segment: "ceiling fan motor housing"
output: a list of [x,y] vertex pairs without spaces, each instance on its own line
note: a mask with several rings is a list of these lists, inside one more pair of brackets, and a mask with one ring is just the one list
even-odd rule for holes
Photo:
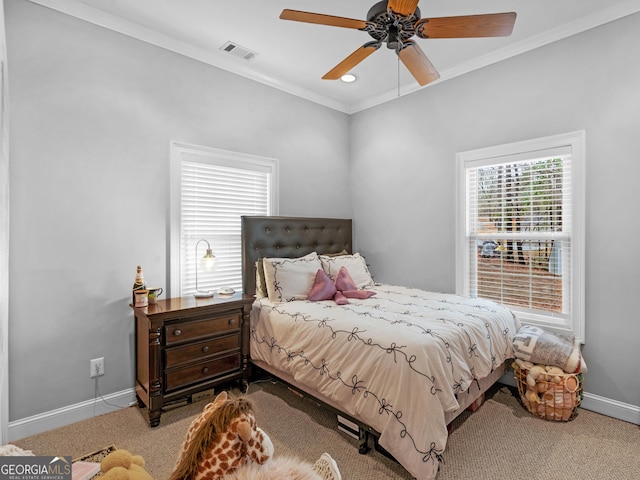
[[365,29],[370,36],[380,43],[385,42],[389,49],[399,50],[405,42],[415,35],[415,22],[421,18],[421,14],[418,7],[413,14],[406,16],[399,15],[392,11],[388,7],[388,1],[385,0],[377,3],[371,7],[367,15],[367,25]]

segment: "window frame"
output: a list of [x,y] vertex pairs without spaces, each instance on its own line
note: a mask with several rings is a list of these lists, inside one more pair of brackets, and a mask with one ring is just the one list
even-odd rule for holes
[[170,174],[169,197],[169,226],[167,234],[169,243],[168,258],[167,285],[169,286],[168,297],[179,296],[181,291],[181,227],[182,221],[181,212],[182,160],[189,156],[189,161],[194,161],[194,156],[206,164],[239,169],[246,168],[247,170],[266,169],[270,171],[270,196],[269,200],[270,210],[268,215],[278,215],[279,209],[279,162],[275,159],[199,145],[170,141]]
[[535,313],[508,306],[523,324],[535,325],[563,335],[575,336],[583,344],[585,337],[585,283],[584,279],[585,263],[585,140],[586,134],[583,130],[461,152],[456,154],[456,232],[455,236],[456,294],[469,296],[471,268],[468,252],[469,233],[467,229],[467,222],[469,214],[467,192],[467,169],[493,164],[504,163],[518,159],[560,156],[568,151],[571,156],[571,225],[570,229],[572,258],[570,264],[571,286],[571,297],[567,321],[561,323],[552,313],[548,315]]

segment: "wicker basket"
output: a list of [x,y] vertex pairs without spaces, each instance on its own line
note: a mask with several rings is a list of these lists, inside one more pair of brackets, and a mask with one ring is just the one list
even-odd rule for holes
[[538,377],[533,385],[527,384],[528,369],[514,362],[513,366],[516,383],[522,402],[529,412],[538,417],[551,421],[571,421],[577,414],[577,410],[583,398],[582,374],[543,374]]

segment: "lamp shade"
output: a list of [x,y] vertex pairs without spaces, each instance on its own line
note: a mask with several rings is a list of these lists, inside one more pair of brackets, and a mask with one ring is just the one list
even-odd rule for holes
[[[216,258],[212,251],[210,244],[206,239],[201,239],[196,243],[195,252],[196,262],[195,269],[196,291],[194,295],[197,298],[205,298],[214,296],[214,291],[210,290],[202,291],[199,290],[198,281],[198,271],[201,263],[204,270],[211,271],[215,268]],[[198,258],[198,247],[201,242],[206,242],[206,251],[203,257]]]
[[205,255],[199,260],[203,267],[206,271],[213,271],[216,265],[216,258],[211,249],[207,248]]

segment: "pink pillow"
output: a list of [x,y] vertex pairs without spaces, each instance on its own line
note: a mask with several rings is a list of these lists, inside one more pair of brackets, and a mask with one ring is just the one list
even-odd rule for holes
[[336,278],[335,284],[327,274],[322,269],[318,269],[311,289],[306,297],[310,301],[319,301],[333,299],[339,305],[344,305],[349,303],[348,298],[366,299],[376,294],[376,292],[364,290],[359,290],[355,284],[347,269],[343,265],[340,269]]
[[372,296],[376,294],[376,292],[368,290],[345,290],[347,291],[337,292],[340,293],[345,297],[349,298],[364,299],[370,298]]
[[333,298],[336,293],[336,288],[330,278],[322,269],[318,269],[312,287],[307,296],[308,300],[313,301],[329,300]]
[[377,292],[365,290],[359,290],[346,267],[342,266],[339,271],[336,277],[335,284],[337,291],[342,294],[342,296],[349,298],[366,299],[374,295]]
[[358,289],[356,285],[348,271],[346,267],[341,266],[335,280],[335,286],[338,291],[345,291],[356,290]]
[[337,305],[345,305],[349,303],[348,299],[339,291],[337,291],[335,295],[334,299]]

